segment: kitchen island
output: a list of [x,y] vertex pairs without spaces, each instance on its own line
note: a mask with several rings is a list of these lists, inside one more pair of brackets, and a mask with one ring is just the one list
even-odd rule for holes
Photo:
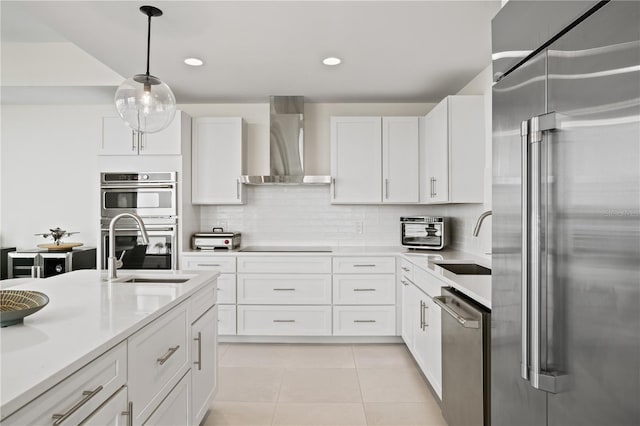
[[[188,403],[198,395],[192,395],[188,388],[196,383],[196,377],[205,369],[209,386],[198,386],[209,389],[204,398],[211,401],[215,387],[215,348],[217,336],[215,332],[217,272],[145,271],[122,271],[118,279],[108,283],[101,271],[83,270],[20,284],[12,289],[41,291],[49,297],[49,305],[24,320],[24,324],[3,328],[0,332],[1,345],[0,413],[3,424],[35,424],[47,417],[49,422],[68,414],[65,424],[82,421],[111,396],[107,391],[111,385],[119,395],[122,388],[128,392],[124,412],[134,402],[132,424],[141,424],[157,414],[180,383],[185,383],[182,399]],[[95,363],[99,367],[103,359],[102,377],[105,370],[114,372],[106,383],[93,384],[91,370]],[[188,422],[197,424],[204,415],[199,408],[187,407],[187,412],[181,414]],[[75,379],[80,389],[61,395]],[[146,278],[148,282],[127,282],[131,277]],[[191,367],[195,361],[197,370],[191,375]],[[183,282],[170,284],[170,279]],[[58,404],[50,404],[50,400],[57,400]],[[155,377],[162,381],[154,384]],[[85,402],[76,408],[80,400]]]

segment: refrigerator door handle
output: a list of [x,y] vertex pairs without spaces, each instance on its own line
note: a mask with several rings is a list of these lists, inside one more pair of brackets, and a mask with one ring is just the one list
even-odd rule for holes
[[[522,196],[523,206],[523,253],[522,257],[523,263],[522,271],[523,283],[522,308],[523,328],[523,356],[525,351],[525,343],[528,347],[528,358],[529,364],[528,379],[532,387],[551,393],[558,393],[564,388],[565,376],[549,372],[543,372],[541,366],[541,279],[540,273],[541,263],[541,246],[540,242],[542,221],[541,212],[541,144],[543,140],[543,132],[560,128],[560,116],[552,112],[528,119],[528,140],[523,151]],[[529,309],[530,324],[527,324],[527,305]],[[523,363],[522,374],[524,379],[524,368],[526,357],[523,357]],[[525,342],[525,335],[530,331],[529,341]],[[529,303],[526,304],[529,290],[531,295]],[[524,121],[521,128],[521,134],[524,127]],[[526,141],[524,135],[521,140]],[[525,226],[529,231],[525,233]]]
[[529,242],[528,225],[529,221],[528,214],[529,210],[528,175],[529,171],[528,160],[529,120],[521,121],[521,228],[521,317],[521,377],[526,380],[529,380],[529,336],[528,313],[528,274],[529,258],[528,254]]

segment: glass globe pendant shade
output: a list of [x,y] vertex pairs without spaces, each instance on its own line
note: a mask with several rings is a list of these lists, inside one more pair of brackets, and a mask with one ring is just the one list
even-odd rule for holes
[[144,74],[138,74],[122,83],[118,88],[115,94],[115,106],[121,118],[134,130],[141,133],[154,133],[165,129],[172,121],[175,115],[176,107],[175,97],[169,86],[152,75]]

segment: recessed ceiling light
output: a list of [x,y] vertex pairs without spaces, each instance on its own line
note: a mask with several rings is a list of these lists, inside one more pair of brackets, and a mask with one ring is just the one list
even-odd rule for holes
[[328,66],[333,66],[338,65],[341,63],[341,59],[336,57],[328,57],[322,60],[323,64],[327,65]]
[[204,62],[201,59],[193,57],[188,58],[184,59],[184,63],[191,66],[202,66]]

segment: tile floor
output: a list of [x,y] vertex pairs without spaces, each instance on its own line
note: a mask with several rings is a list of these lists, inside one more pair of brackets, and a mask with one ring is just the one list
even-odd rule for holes
[[423,425],[446,426],[439,407],[426,385],[406,347],[400,344],[354,345],[221,344],[219,356],[219,379],[217,395],[204,425],[388,425]]

